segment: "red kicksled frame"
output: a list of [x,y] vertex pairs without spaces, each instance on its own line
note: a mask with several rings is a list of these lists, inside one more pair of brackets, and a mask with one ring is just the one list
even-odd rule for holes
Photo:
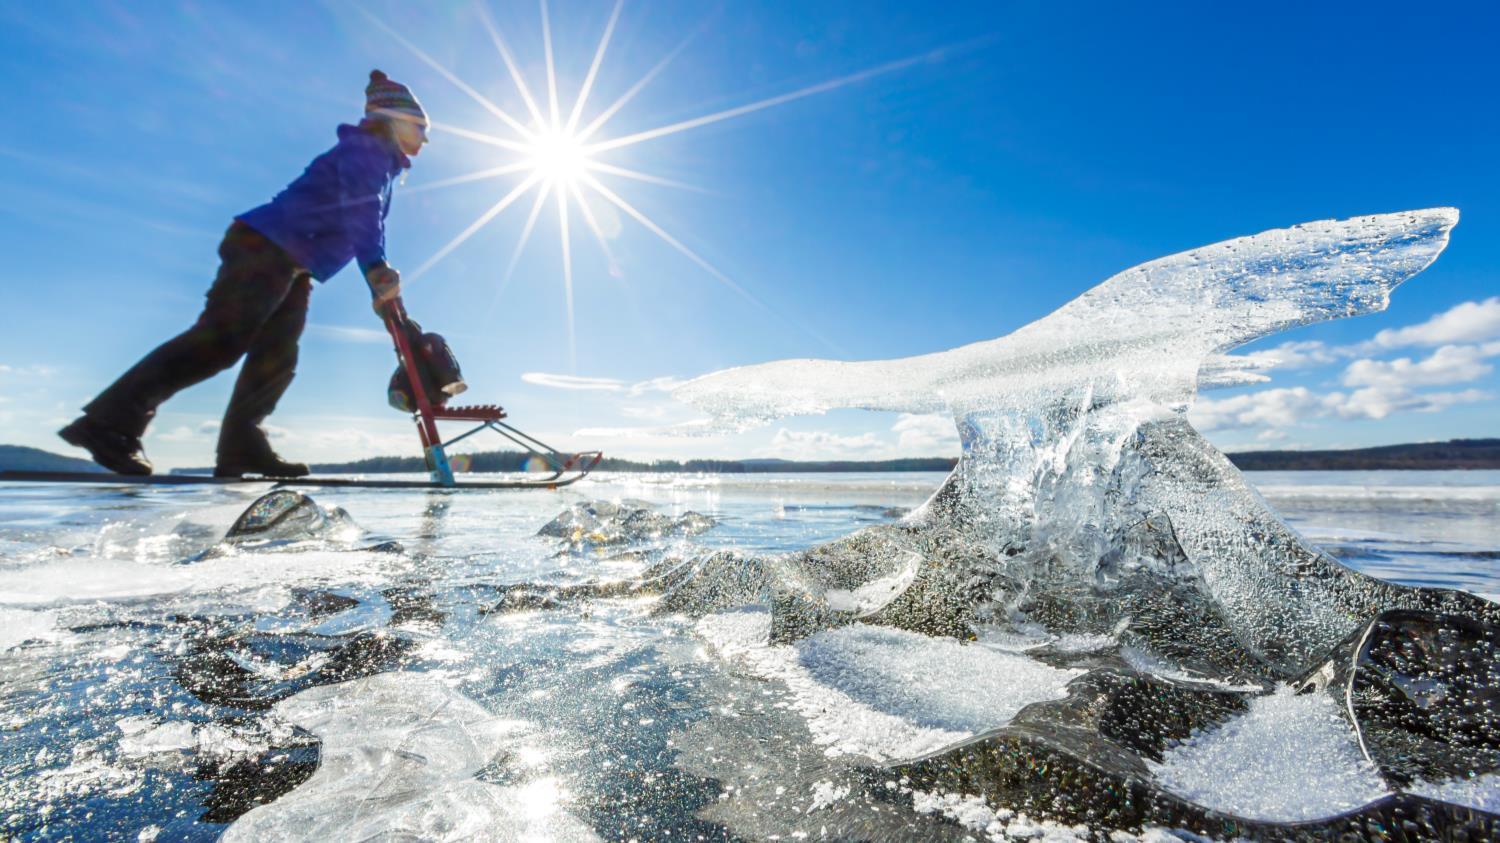
[[[416,409],[413,415],[423,447],[423,452],[432,482],[445,487],[459,487],[445,449],[485,429],[492,430],[545,462],[552,471],[550,475],[533,480],[517,481],[513,486],[522,487],[555,488],[576,482],[595,468],[604,456],[599,450],[569,454],[561,452],[504,422],[507,413],[498,405],[434,406],[423,390],[415,356],[403,328],[408,319],[401,299],[397,297],[384,306],[384,322],[393,341],[398,359],[411,384]],[[438,420],[477,423],[475,427],[447,441],[443,441],[437,426]]]

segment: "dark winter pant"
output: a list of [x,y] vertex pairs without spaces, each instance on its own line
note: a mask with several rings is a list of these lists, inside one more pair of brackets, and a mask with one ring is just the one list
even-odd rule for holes
[[293,378],[311,290],[311,275],[296,266],[287,253],[246,224],[236,221],[228,230],[218,250],[222,261],[216,279],[206,295],[206,306],[193,326],[148,354],[83,409],[91,417],[125,433],[140,437],[160,404],[184,388],[199,383],[245,359],[222,423],[218,448],[220,455],[240,454],[265,444],[259,425],[272,412]]

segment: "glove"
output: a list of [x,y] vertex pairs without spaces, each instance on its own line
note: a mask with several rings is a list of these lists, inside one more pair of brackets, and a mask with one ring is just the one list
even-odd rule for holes
[[378,316],[384,317],[384,309],[387,304],[400,296],[400,272],[384,263],[370,268],[366,274],[366,279],[371,291],[373,309]]

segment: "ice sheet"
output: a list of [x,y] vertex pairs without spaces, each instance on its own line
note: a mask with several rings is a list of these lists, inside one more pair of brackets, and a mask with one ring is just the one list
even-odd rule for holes
[[[694,820],[680,818],[682,741],[666,745],[684,720],[756,718],[759,706],[718,696],[723,686],[705,678],[730,668],[788,684],[729,683],[757,704],[771,700],[804,716],[826,743],[812,745],[811,756],[842,745],[927,749],[1013,716],[988,717],[984,701],[999,692],[986,685],[991,663],[964,660],[984,650],[1113,650],[1119,642],[1108,634],[1058,635],[1024,625],[1001,634],[982,626],[979,642],[879,658],[891,648],[880,638],[817,639],[811,660],[799,648],[767,646],[764,614],[749,613],[740,657],[701,659],[680,618],[638,617],[621,601],[598,602],[588,609],[477,617],[468,610],[491,600],[483,586],[522,579],[566,583],[599,575],[593,564],[554,555],[553,543],[533,538],[537,528],[574,500],[567,493],[543,496],[344,495],[341,501],[365,523],[421,553],[421,565],[407,568],[390,555],[282,549],[175,566],[157,551],[136,553],[125,537],[156,533],[160,521],[176,522],[187,507],[173,496],[92,489],[74,511],[109,511],[117,557],[99,569],[117,582],[82,582],[79,563],[99,556],[89,540],[60,542],[85,548],[61,554],[55,532],[7,532],[13,543],[41,550],[7,556],[0,567],[27,567],[59,594],[71,583],[91,594],[128,594],[131,576],[179,570],[204,582],[153,596],[0,608],[40,629],[42,616],[57,618],[40,637],[56,636],[66,646],[20,646],[0,653],[0,681],[23,702],[3,709],[7,778],[0,790],[0,817],[18,840],[49,834],[132,839],[147,824],[158,827],[161,839],[217,834],[217,827],[172,818],[178,809],[202,810],[184,794],[207,785],[195,771],[205,758],[255,758],[275,713],[254,712],[255,730],[229,728],[214,707],[184,697],[175,672],[201,616],[220,628],[298,633],[370,631],[392,610],[378,590],[393,585],[434,593],[436,607],[454,613],[441,635],[412,651],[410,668],[463,673],[466,693],[497,710],[537,695],[540,708],[523,715],[548,731],[507,735],[501,752],[477,778],[479,800],[501,787],[500,804],[557,804],[613,804],[621,777],[582,782],[569,767],[628,770],[646,815],[676,833]],[[855,476],[846,490],[820,477],[738,478],[722,487],[703,477],[608,476],[578,496],[647,497],[664,512],[707,511],[731,525],[731,538],[802,548],[810,543],[798,518],[826,517],[826,535],[838,536],[867,525],[853,509],[774,508],[778,500],[887,503],[878,490],[888,481],[896,496],[913,494],[906,475]],[[826,784],[798,797],[789,825],[819,802],[818,819],[842,812],[846,825],[829,820],[829,837],[874,816],[850,780],[819,771]],[[290,598],[297,588],[343,581],[357,585],[332,589],[362,598],[364,606],[313,617]],[[1433,785],[1435,797],[1493,806],[1494,778]],[[714,740],[726,768],[765,764],[763,744],[724,745]],[[1018,834],[1063,835],[1066,827],[1011,815],[1004,826]],[[555,739],[560,711],[574,712],[570,729],[599,737],[585,747]],[[425,815],[456,829],[464,810],[433,799]],[[276,670],[287,665],[230,650],[230,658]],[[1402,503],[1381,503],[1379,522],[1397,525]],[[763,817],[792,809],[768,798],[752,807]],[[940,798],[969,815],[976,799],[946,793]],[[469,795],[477,776],[451,778],[451,792]],[[1481,517],[1463,514],[1443,523],[1487,526]],[[591,812],[603,836],[629,838]],[[1412,582],[1432,584],[1443,574],[1431,566]],[[614,577],[640,570],[644,563],[620,561]],[[904,661],[938,666],[913,678]],[[949,697],[930,701],[919,685],[934,685]],[[130,742],[119,721],[127,718],[143,739]],[[725,543],[723,525],[697,539]],[[1392,537],[1360,535],[1340,540],[1370,539],[1373,548]],[[682,659],[662,657],[664,646],[679,651]],[[608,610],[624,624],[600,620]]]
[[0,652],[28,641],[54,639],[58,634],[55,629],[56,613],[48,611],[35,611],[0,607]]
[[595,834],[564,810],[566,795],[554,779],[543,778],[512,786],[500,786],[472,778],[502,749],[530,729],[526,724],[498,718],[432,674],[394,673],[308,690],[276,705],[276,714],[318,735],[322,743],[320,764],[313,777],[284,797],[246,813],[221,838],[224,842],[325,839],[411,839],[456,841],[595,840]]
[[209,593],[247,590],[267,585],[283,585],[296,582],[371,582],[383,580],[390,566],[400,563],[387,554],[352,551],[310,550],[296,553],[235,553],[186,564],[90,557],[71,557],[34,566],[0,569],[0,606],[39,607],[105,601],[132,601],[183,593]]

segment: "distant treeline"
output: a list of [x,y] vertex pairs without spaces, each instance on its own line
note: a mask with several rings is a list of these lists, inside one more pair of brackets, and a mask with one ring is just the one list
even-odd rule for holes
[[[596,469],[603,471],[680,473],[860,472],[950,471],[956,463],[956,458],[913,458],[878,461],[858,461],[718,460],[713,459],[639,461],[606,457]],[[365,474],[426,472],[425,461],[420,457],[377,457],[352,462],[315,464],[311,466],[315,473]],[[527,470],[531,455],[512,451],[490,451],[457,456],[468,459],[468,470],[475,472],[513,472]],[[531,467],[542,468],[533,462]]]
[[1500,469],[1500,439],[1458,439],[1445,442],[1418,443],[1345,450],[1301,451],[1265,451],[1232,453],[1227,456],[1241,470],[1269,471],[1322,470]]
[[[1500,439],[1461,439],[1444,442],[1418,443],[1345,450],[1303,451],[1264,451],[1229,453],[1228,458],[1241,470],[1266,471],[1327,470],[1500,469]],[[663,460],[644,462],[614,458],[603,459],[599,471],[685,473],[757,473],[950,471],[956,463],[956,457],[934,457],[873,461],[796,461],[769,459],[731,460]],[[102,471],[91,462],[24,446],[0,445],[0,470],[61,471]],[[313,464],[312,469],[319,474],[425,473],[423,458],[387,456],[349,462]],[[518,452],[496,451],[466,455],[471,472],[513,472],[526,470],[530,455]],[[212,468],[174,469],[172,473],[205,474]]]
[[[1500,469],[1500,439],[1463,439],[1444,442],[1403,444],[1360,449],[1313,451],[1266,451],[1229,453],[1228,458],[1241,470],[1321,470]],[[603,471],[680,473],[796,473],[950,471],[958,460],[952,456],[871,461],[844,460],[824,461],[798,461],[771,459],[727,460],[712,459],[639,461],[606,457],[597,468]],[[425,464],[421,457],[380,457],[352,462],[319,464],[312,466],[317,473],[397,473],[426,472]],[[529,455],[509,450],[468,454],[471,472],[512,472],[526,470]]]

